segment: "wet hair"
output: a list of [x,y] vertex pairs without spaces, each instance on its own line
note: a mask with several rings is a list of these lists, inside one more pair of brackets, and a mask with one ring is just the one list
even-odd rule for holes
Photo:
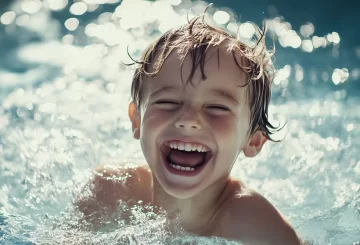
[[159,72],[168,56],[175,50],[181,53],[182,65],[186,56],[190,54],[191,64],[191,72],[185,84],[189,82],[193,85],[192,80],[196,70],[200,68],[202,80],[206,79],[204,68],[206,61],[206,53],[209,48],[215,48],[217,53],[219,63],[219,47],[225,45],[227,53],[232,54],[236,64],[247,76],[248,80],[245,85],[238,85],[247,88],[246,98],[249,103],[250,111],[250,122],[249,136],[258,130],[264,134],[267,139],[274,141],[271,136],[275,131],[279,131],[281,128],[273,126],[269,121],[268,110],[271,94],[271,87],[275,69],[272,62],[272,57],[275,50],[267,50],[265,42],[265,28],[262,31],[256,24],[252,23],[255,29],[255,35],[249,42],[241,41],[238,34],[234,35],[222,29],[209,24],[204,21],[205,14],[194,18],[186,24],[168,31],[163,34],[148,47],[143,53],[139,61],[133,60],[134,64],[138,64],[133,77],[131,89],[131,95],[138,111],[140,111],[145,86],[144,82],[147,77],[155,77]]

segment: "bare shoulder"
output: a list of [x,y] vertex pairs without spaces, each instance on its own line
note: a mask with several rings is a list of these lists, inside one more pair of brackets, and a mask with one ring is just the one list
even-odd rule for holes
[[146,202],[148,198],[151,179],[151,175],[147,166],[119,166],[104,164],[99,166],[95,169],[93,178],[90,181],[84,188],[84,192],[76,204],[79,210],[86,216],[93,217],[93,213],[98,213],[99,209],[103,211],[99,215],[111,214],[117,207],[119,200],[130,202],[135,202],[142,200]]
[[147,166],[138,166],[134,165],[116,166],[107,164],[98,166],[95,170],[93,182],[95,192],[98,196],[99,201],[105,202],[111,204],[114,200],[118,200],[120,199],[128,201],[133,198],[136,201],[146,198],[143,194],[145,194],[147,190],[145,187],[149,187],[151,179],[149,170]]
[[300,241],[294,229],[285,218],[271,203],[258,193],[242,186],[236,194],[228,199],[221,212],[222,228],[222,232],[224,236],[235,240],[239,240],[245,244],[259,244],[294,245],[301,245]]

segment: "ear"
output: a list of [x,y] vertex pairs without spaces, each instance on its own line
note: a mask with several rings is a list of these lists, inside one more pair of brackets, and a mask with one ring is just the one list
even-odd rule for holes
[[264,144],[267,140],[267,139],[263,133],[262,131],[258,130],[250,137],[249,141],[245,146],[243,149],[244,155],[248,157],[253,157],[257,155],[261,150]]
[[129,105],[128,111],[128,115],[132,123],[132,125],[133,137],[136,139],[140,139],[140,127],[141,117],[138,111],[134,102],[131,102]]

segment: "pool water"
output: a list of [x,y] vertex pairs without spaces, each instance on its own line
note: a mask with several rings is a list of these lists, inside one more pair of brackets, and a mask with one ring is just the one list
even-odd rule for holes
[[[157,36],[169,28],[185,22],[187,13],[190,17],[203,12],[208,3],[202,1],[192,2],[186,0],[142,1],[95,0],[72,3],[66,0],[30,0],[13,2],[5,9],[0,9],[0,108],[0,244],[192,244],[235,244],[216,237],[209,238],[195,237],[185,233],[180,228],[177,235],[169,235],[164,228],[166,219],[140,207],[131,208],[132,221],[126,224],[116,217],[111,221],[104,221],[104,227],[98,232],[83,231],[72,226],[81,216],[72,209],[72,204],[82,192],[83,187],[91,177],[92,171],[99,163],[126,164],[142,164],[144,160],[138,142],[132,139],[126,108],[130,100],[129,92],[133,68],[121,64],[131,62],[126,50],[135,57]],[[269,143],[255,159],[239,158],[232,173],[270,200],[290,221],[302,237],[317,244],[360,244],[360,158],[358,153],[360,130],[359,90],[360,68],[356,62],[360,56],[360,49],[348,49],[340,46],[342,39],[335,30],[328,30],[327,34],[318,36],[311,23],[305,23],[301,30],[292,30],[291,24],[282,17],[268,18],[269,35],[273,36],[278,49],[277,74],[274,84],[274,96],[270,112],[275,121],[287,122],[287,127],[277,137],[287,136],[281,143]],[[233,32],[240,22],[234,10],[216,4],[209,9],[209,18]],[[252,35],[251,27],[242,21],[240,30],[244,39]],[[341,57],[343,50],[351,54],[346,61],[331,62],[332,57]],[[323,65],[325,59],[330,61],[328,66]]]

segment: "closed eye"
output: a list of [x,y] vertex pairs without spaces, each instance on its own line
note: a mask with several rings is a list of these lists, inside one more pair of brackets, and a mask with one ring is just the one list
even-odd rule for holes
[[160,108],[158,109],[169,110],[173,110],[177,109],[181,107],[181,102],[172,100],[158,100],[153,103],[155,107]]
[[160,101],[155,101],[154,104],[172,104],[176,105],[180,104],[180,103],[176,101],[164,100],[158,100]]
[[212,109],[221,110],[226,111],[230,111],[230,109],[224,106],[220,105],[210,105],[212,106],[208,106],[205,108]]

